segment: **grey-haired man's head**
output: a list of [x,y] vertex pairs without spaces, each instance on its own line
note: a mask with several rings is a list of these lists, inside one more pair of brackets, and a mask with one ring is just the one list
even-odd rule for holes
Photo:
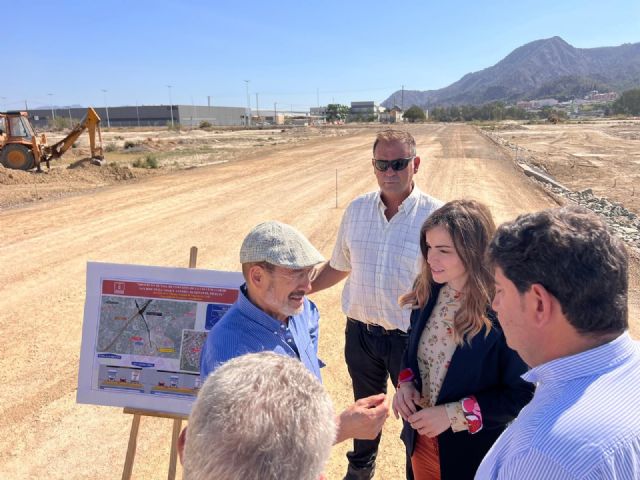
[[300,361],[270,352],[261,352],[238,357],[227,362],[208,377],[199,394],[190,416],[184,455],[184,480],[244,480],[256,478],[278,480],[317,480],[328,458],[335,435],[334,414],[330,398],[322,386]]

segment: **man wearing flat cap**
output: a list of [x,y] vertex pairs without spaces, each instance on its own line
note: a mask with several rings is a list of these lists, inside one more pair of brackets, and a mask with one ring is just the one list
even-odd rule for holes
[[310,282],[316,265],[324,260],[322,256],[300,232],[288,225],[279,222],[271,221],[256,225],[245,238],[240,249],[240,260],[245,283],[242,287],[237,301],[216,325],[211,330],[201,356],[201,374],[204,378],[219,365],[242,354],[268,350],[300,359],[307,369],[320,379],[320,369],[317,355],[318,347],[318,328],[319,314],[316,306],[304,296],[310,289]]
[[[201,375],[204,379],[213,371],[228,360],[245,354],[266,351],[270,351],[298,359],[321,382],[318,348],[319,313],[316,305],[305,297],[310,290],[316,265],[324,261],[323,257],[299,231],[288,225],[273,220],[259,224],[251,230],[244,240],[240,250],[240,260],[245,283],[241,287],[238,299],[217,324],[211,329],[201,355]],[[349,438],[375,438],[380,431],[388,414],[388,405],[384,394],[380,394],[358,400],[336,418],[337,428],[336,443]]]

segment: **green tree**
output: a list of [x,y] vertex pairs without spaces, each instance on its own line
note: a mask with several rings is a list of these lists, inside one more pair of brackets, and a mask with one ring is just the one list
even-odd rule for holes
[[424,110],[417,106],[413,105],[408,109],[404,112],[403,117],[405,119],[412,123],[418,121],[426,121],[426,116]]
[[330,122],[333,121],[344,121],[349,114],[350,110],[348,106],[337,104],[328,104],[326,110],[326,120]]
[[612,107],[613,113],[617,114],[634,115],[640,115],[640,89],[626,90],[613,104]]

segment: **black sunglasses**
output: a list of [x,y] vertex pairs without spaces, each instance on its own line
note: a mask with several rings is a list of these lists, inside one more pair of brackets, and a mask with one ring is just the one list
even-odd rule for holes
[[407,158],[401,158],[393,160],[383,160],[373,159],[374,165],[378,171],[386,172],[390,166],[393,171],[399,171],[404,170],[407,166],[415,157],[411,157]]

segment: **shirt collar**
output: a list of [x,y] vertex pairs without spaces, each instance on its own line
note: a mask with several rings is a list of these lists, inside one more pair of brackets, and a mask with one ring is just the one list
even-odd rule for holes
[[[415,183],[416,182],[412,182],[412,190],[409,196],[402,202],[398,208],[398,211],[405,213],[411,210],[417,202],[422,193]],[[377,198],[378,206],[381,212],[384,213],[387,207],[382,200],[381,196],[381,192],[379,189],[377,193]]]
[[632,340],[627,331],[615,339],[598,347],[573,355],[552,360],[534,368],[522,375],[523,380],[533,383],[552,383],[556,381],[566,381],[581,377],[596,375],[607,371],[615,367],[632,355],[640,350],[640,345]]
[[[284,324],[278,320],[272,317],[253,304],[248,297],[247,292],[247,287],[245,282],[240,288],[240,294],[237,300],[239,309],[246,317],[270,330],[279,329]],[[289,317],[290,321],[293,317]]]

